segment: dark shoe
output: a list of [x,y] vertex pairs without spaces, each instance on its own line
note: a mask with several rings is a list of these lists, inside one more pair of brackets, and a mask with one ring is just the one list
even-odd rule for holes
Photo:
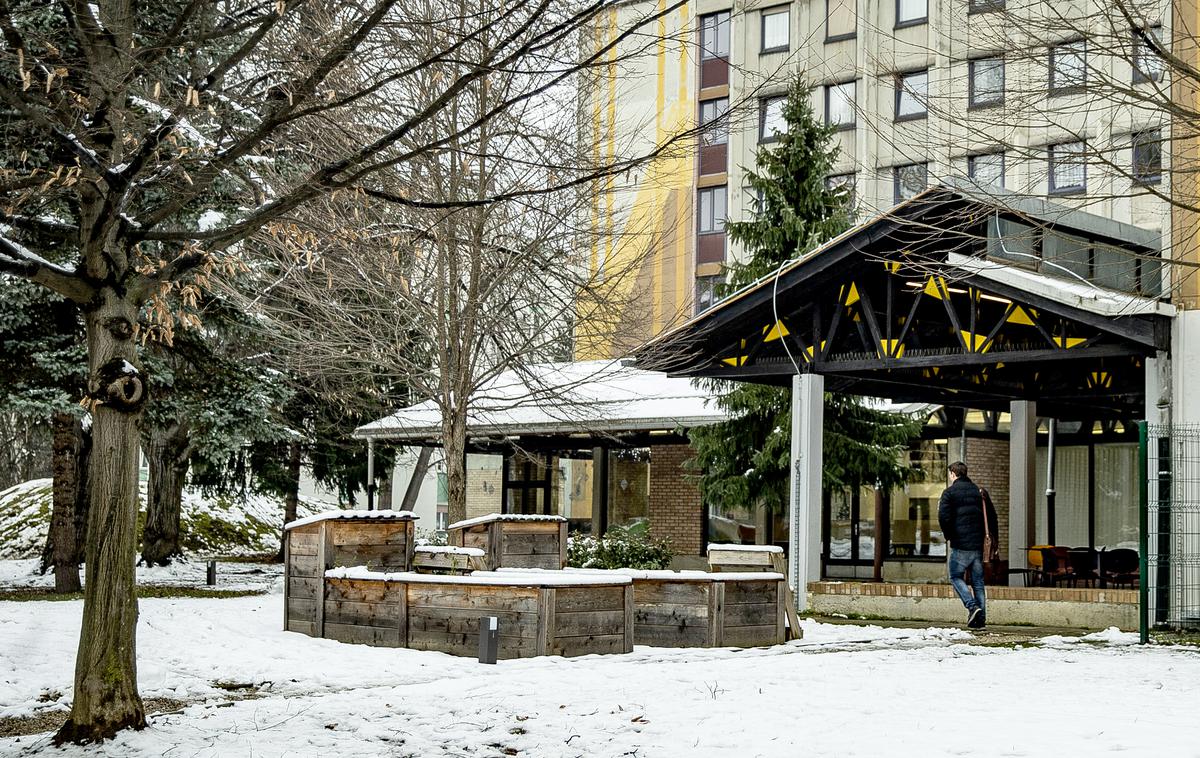
[[967,623],[967,627],[973,629],[979,629],[985,627],[985,616],[984,611],[980,608],[976,608],[970,612]]

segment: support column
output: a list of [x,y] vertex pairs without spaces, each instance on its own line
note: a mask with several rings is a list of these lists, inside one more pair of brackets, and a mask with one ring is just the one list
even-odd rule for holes
[[609,484],[608,450],[604,447],[598,446],[593,448],[592,455],[592,535],[598,538],[603,536],[607,528],[607,519]]
[[809,373],[796,375],[792,383],[791,476],[789,514],[789,580],[796,595],[796,607],[799,612],[807,610],[807,584],[820,579],[823,436],[823,410],[824,376]]
[[375,479],[374,474],[375,470],[374,449],[374,440],[369,438],[368,441],[367,464],[367,479],[366,492],[367,510],[374,510],[375,485]]
[[[1032,401],[1013,401],[1010,405],[1011,425],[1009,451],[1009,532],[1008,558],[1010,568],[1028,568],[1028,548],[1034,544],[1036,523],[1036,494],[1035,487],[1037,405]],[[1019,574],[1010,574],[1009,581],[1014,586],[1020,582]]]

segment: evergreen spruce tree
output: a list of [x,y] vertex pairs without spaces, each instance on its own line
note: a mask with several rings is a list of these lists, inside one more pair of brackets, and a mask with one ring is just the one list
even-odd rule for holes
[[[798,78],[791,85],[782,111],[787,127],[776,142],[757,151],[755,169],[747,172],[750,187],[758,199],[753,218],[725,224],[730,240],[745,247],[750,257],[727,267],[727,282],[717,291],[724,296],[774,274],[779,269],[850,227],[850,196],[847,188],[827,185],[838,151],[830,145],[832,129],[818,122],[811,111],[808,86]],[[749,510],[761,504],[772,510],[783,509],[788,501],[791,415],[790,389],[756,384],[709,380],[710,388],[719,393],[718,404],[730,414],[729,421],[693,430],[690,437],[697,456],[693,460],[704,501],[727,508]],[[825,400],[823,486],[829,491],[876,485],[887,489],[909,480],[912,470],[903,463],[903,454],[922,426],[907,415],[879,411],[852,396],[829,394]]]

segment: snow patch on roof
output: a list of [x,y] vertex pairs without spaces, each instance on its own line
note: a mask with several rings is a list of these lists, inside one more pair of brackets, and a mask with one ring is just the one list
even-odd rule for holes
[[752,552],[783,553],[782,547],[771,545],[745,545],[733,543],[710,543],[708,547],[710,553],[715,549],[725,551]]
[[496,522],[567,522],[565,517],[554,515],[530,514],[500,514],[495,513],[455,522],[449,525],[448,529],[456,529]]
[[419,545],[415,547],[415,552],[427,554],[439,554],[460,555],[472,557],[484,557],[485,553],[482,549],[470,547],[446,546]]
[[448,575],[420,574],[412,572],[375,572],[364,566],[330,569],[325,572],[325,578],[405,582],[410,583],[535,587],[558,586],[600,586],[627,585],[632,583],[631,577],[614,575],[598,576],[585,576],[571,572],[549,571],[540,574],[526,573],[475,572],[465,575]]
[[293,521],[285,525],[284,529],[288,530],[298,527],[326,520],[342,519],[409,520],[415,520],[419,518],[416,514],[411,511],[379,510],[368,511],[364,510],[334,510],[313,515]]

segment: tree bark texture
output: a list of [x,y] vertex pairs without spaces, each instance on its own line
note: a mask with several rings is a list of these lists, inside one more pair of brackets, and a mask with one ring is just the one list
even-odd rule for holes
[[376,509],[381,510],[391,510],[392,508],[394,466],[390,467],[386,467],[380,478],[380,484],[376,496]]
[[150,430],[146,451],[149,467],[146,519],[143,528],[142,559],[146,566],[169,565],[172,559],[182,553],[180,542],[181,502],[190,462],[191,447],[187,424],[172,423],[166,426]]
[[145,728],[144,708],[137,690],[135,638],[138,611],[135,590],[136,521],[138,506],[138,459],[142,408],[146,393],[133,336],[138,306],[106,286],[86,315],[89,364],[89,398],[92,408],[92,452],[89,461],[87,487],[90,497],[88,540],[86,549],[87,577],[71,714],[54,739],[56,743],[97,741],[112,737],[122,728]]
[[466,519],[466,462],[465,447],[466,443],[465,424],[465,412],[459,418],[444,424],[448,432],[443,438],[446,461],[448,500],[448,514],[449,524]]
[[[300,441],[292,441],[289,446],[287,471],[288,475],[284,500],[284,525],[296,520],[298,511],[300,477],[303,458],[303,450]],[[286,532],[282,533],[280,549],[276,559],[282,561],[284,557],[283,543],[286,539]]]
[[400,510],[411,511],[414,507],[429,466],[433,448],[425,446],[420,449],[408,484],[403,499]]
[[42,570],[52,569],[55,577],[55,593],[79,592],[82,588],[79,565],[84,560],[83,549],[86,531],[87,495],[85,484],[87,460],[90,447],[90,434],[84,430],[81,421],[71,413],[57,413],[53,419],[53,500],[51,522],[43,555]]

